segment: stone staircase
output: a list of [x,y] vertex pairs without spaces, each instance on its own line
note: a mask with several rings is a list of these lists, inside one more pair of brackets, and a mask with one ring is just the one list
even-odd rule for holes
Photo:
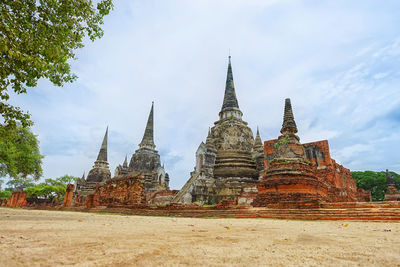
[[199,173],[194,173],[191,177],[185,184],[182,188],[182,189],[178,191],[178,192],[173,198],[171,202],[175,203],[180,202],[183,196],[189,188],[199,176]]
[[125,207],[108,208],[106,207],[97,207],[87,210],[91,212],[104,212],[139,215],[150,216],[165,216],[182,217],[205,218],[262,218],[285,219],[318,220],[366,220],[389,221],[400,221],[400,207],[347,208],[321,208],[299,209],[281,209],[259,208],[232,208],[228,209],[208,208],[185,209],[185,208],[170,209],[166,208],[141,208],[137,209]]
[[303,208],[299,209],[279,208],[268,208],[262,207],[258,208],[248,207],[250,208],[234,207],[203,207],[195,205],[191,205],[173,204],[169,206],[161,207],[151,207],[144,205],[126,206],[128,205],[112,206],[98,206],[90,208],[82,207],[61,207],[28,207],[35,209],[47,209],[70,210],[90,212],[101,212],[148,216],[164,216],[181,217],[204,218],[260,218],[283,219],[310,220],[352,220],[361,221],[365,220],[374,221],[400,221],[400,201],[394,202],[352,203],[325,203],[321,208]]

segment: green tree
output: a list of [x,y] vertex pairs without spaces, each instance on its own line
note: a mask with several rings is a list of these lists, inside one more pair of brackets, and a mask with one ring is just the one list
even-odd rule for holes
[[10,197],[12,193],[12,191],[10,190],[0,190],[0,200],[8,200]]
[[15,107],[6,102],[10,96],[8,90],[12,89],[16,94],[26,93],[27,87],[35,87],[40,78],[49,79],[54,85],[61,86],[67,82],[71,82],[77,77],[71,72],[69,60],[76,59],[74,51],[84,46],[83,41],[87,35],[92,42],[104,34],[100,26],[103,22],[103,17],[108,14],[113,7],[112,0],[102,0],[98,2],[96,8],[92,0],[70,0],[66,1],[50,0],[2,0],[0,4],[0,111],[4,125],[15,124],[19,120],[23,126],[31,125],[29,114],[23,112],[19,107]]
[[60,182],[61,182],[66,185],[70,184],[74,184],[79,178],[80,177],[76,177],[69,175],[65,175],[63,176],[55,179]]
[[59,201],[63,199],[66,191],[67,184],[71,183],[77,180],[79,178],[73,176],[67,175],[54,179],[45,179],[45,182],[26,188],[27,196],[29,198],[45,198]]
[[17,181],[30,175],[36,180],[40,178],[42,174],[42,169],[41,165],[43,156],[40,154],[39,147],[39,142],[34,134],[27,128],[20,126],[13,127],[9,126],[0,126],[0,177],[10,176]]
[[[26,188],[27,196],[29,198],[44,198],[54,200],[57,196],[61,197],[61,196],[63,189],[59,187],[47,184],[48,183],[39,183],[39,184]],[[65,187],[64,189],[64,193],[65,193]]]
[[34,181],[31,179],[30,178],[14,177],[7,182],[8,188],[6,189],[13,191],[23,190],[29,187],[35,186],[34,185]]
[[[387,188],[386,181],[386,172],[384,171],[379,172],[371,171],[353,171],[352,176],[356,181],[359,188],[365,189],[371,191],[372,199],[374,201],[380,201],[384,200],[385,194]],[[389,172],[392,177],[397,189],[400,189],[400,175],[394,172]]]

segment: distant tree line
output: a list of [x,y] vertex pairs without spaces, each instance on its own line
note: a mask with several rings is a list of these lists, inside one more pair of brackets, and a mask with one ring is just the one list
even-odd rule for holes
[[79,178],[73,176],[67,175],[58,178],[52,179],[45,179],[45,182],[35,183],[33,179],[20,177],[14,178],[8,181],[6,185],[8,186],[4,190],[0,190],[0,199],[8,199],[12,193],[19,190],[23,190],[27,192],[27,198],[39,199],[40,198],[45,199],[49,199],[52,201],[59,201],[63,200],[66,190],[67,185],[75,182]]
[[[375,172],[377,171],[352,171],[352,177],[356,180],[358,188],[360,188],[371,191],[373,201],[383,201],[385,196],[386,188],[387,190],[386,177],[386,171]],[[397,189],[400,189],[400,175],[394,172],[390,171],[390,174],[394,182]]]

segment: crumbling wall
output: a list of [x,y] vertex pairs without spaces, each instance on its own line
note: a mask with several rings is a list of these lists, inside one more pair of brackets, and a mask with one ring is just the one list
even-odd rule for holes
[[[310,193],[310,197],[317,192],[325,200],[329,202],[371,201],[371,196],[369,191],[357,189],[356,181],[352,178],[350,170],[337,163],[330,155],[329,144],[327,140],[320,141],[302,144],[305,152],[306,160],[311,168],[306,167],[311,173],[311,175],[316,177],[316,181],[302,182],[302,176],[290,176],[282,174],[282,181],[278,181],[280,176],[273,177],[275,181],[265,181],[262,186],[258,186],[259,193],[265,194],[265,197],[274,198],[280,198],[279,192],[288,191],[290,188],[297,192],[300,190],[304,193]],[[274,160],[276,156],[276,144],[279,140],[275,139],[264,142],[264,152],[266,155],[265,167],[271,171],[271,166],[274,165]],[[268,183],[282,184],[279,187],[274,185],[274,189],[267,193],[264,188],[268,187]],[[288,193],[287,199],[291,198],[299,200],[299,196]],[[300,165],[295,168],[304,173]],[[286,164],[290,164],[290,162],[283,162]]]
[[66,189],[63,205],[66,206],[71,206],[73,197],[74,185],[72,184],[68,184]]
[[385,201],[400,201],[400,193],[397,189],[394,184],[389,184],[386,191],[385,196]]
[[19,192],[13,192],[9,199],[7,201],[7,207],[21,207],[25,204],[26,196],[26,192],[22,191],[17,191]]
[[88,207],[102,205],[146,205],[146,197],[143,178],[140,176],[125,176],[123,177],[117,177],[112,179],[101,185],[96,186],[94,193],[90,195],[86,198],[86,204]]

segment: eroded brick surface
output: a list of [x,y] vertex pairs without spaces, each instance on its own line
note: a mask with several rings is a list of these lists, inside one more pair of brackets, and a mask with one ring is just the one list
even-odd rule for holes
[[122,177],[116,177],[105,182],[105,183],[97,185],[92,193],[86,196],[76,195],[74,201],[75,206],[84,206],[91,207],[96,206],[119,205],[146,205],[146,197],[144,185],[144,181],[142,176],[124,176]]
[[63,205],[66,206],[70,206],[72,203],[73,198],[74,186],[73,184],[68,184],[66,189]]
[[24,206],[26,198],[26,192],[20,191],[16,192],[13,192],[9,199],[8,198],[6,207],[20,207]]
[[[256,199],[253,203],[254,206],[277,206],[294,207],[309,206],[305,204],[310,202],[312,206],[317,206],[317,203],[332,202],[371,201],[371,197],[370,192],[361,189],[357,189],[356,182],[352,177],[350,170],[336,163],[330,156],[328,140],[324,140],[305,144],[288,143],[287,148],[283,148],[286,144],[283,145],[276,139],[264,142],[264,150],[267,159],[265,163],[267,167],[265,175],[257,186],[258,190],[258,195]],[[287,156],[289,152],[290,151],[291,158]],[[302,150],[304,150],[304,156],[302,156]]]

